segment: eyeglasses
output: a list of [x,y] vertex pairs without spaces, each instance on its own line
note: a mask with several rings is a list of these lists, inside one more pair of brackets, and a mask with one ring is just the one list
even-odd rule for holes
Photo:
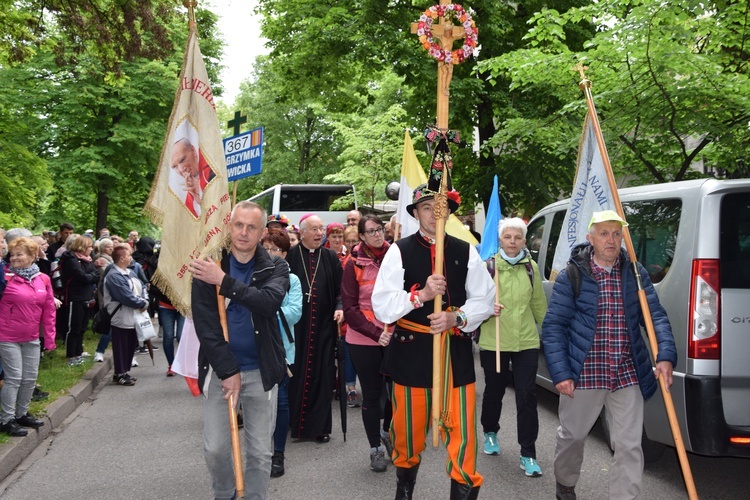
[[275,252],[281,253],[282,251],[281,249],[276,247],[264,246],[264,249],[268,252],[272,252],[277,253]]
[[325,227],[319,226],[321,227],[314,227],[306,228],[306,230],[308,230],[312,232],[321,233],[325,233]]
[[380,227],[367,230],[363,232],[368,236],[375,236],[375,235],[384,233],[384,227]]

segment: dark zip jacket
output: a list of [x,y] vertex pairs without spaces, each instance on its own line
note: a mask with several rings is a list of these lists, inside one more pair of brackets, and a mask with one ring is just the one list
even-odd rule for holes
[[[229,255],[225,251],[222,256],[221,266],[226,274],[220,287],[221,295],[234,301],[247,308],[251,313],[258,356],[260,374],[264,389],[268,391],[281,381],[286,371],[285,352],[279,329],[276,313],[279,309],[289,286],[289,267],[285,260],[270,256],[259,244],[255,253],[255,267],[249,286],[229,276]],[[240,372],[240,366],[223,335],[217,304],[216,287],[194,278],[191,293],[193,319],[197,336],[201,345],[198,358],[199,368],[199,386],[202,392],[209,364],[217,376],[223,380]]]
[[94,290],[99,280],[100,273],[94,265],[93,261],[88,261],[80,259],[71,251],[67,251],[59,258],[59,265],[64,287],[65,302],[82,301],[90,301],[94,296]]

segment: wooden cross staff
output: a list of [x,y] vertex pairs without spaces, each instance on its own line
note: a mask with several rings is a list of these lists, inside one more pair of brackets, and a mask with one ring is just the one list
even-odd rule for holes
[[[437,108],[436,117],[436,127],[442,131],[447,131],[448,127],[449,111],[449,99],[450,93],[449,89],[453,71],[453,63],[438,62]],[[439,24],[433,24],[432,29],[433,38],[438,40],[442,50],[452,51],[454,41],[465,38],[465,31],[463,26],[454,26],[449,19],[442,17]],[[418,23],[411,23],[411,33],[416,34],[418,30]],[[441,0],[439,5],[447,5],[451,3],[449,0]]]
[[[446,194],[447,188],[448,172],[446,166],[443,172],[439,193],[435,196],[434,211],[436,222],[436,240],[434,272],[442,275],[444,264],[444,245],[445,223],[449,214]],[[441,391],[442,369],[441,344],[442,336],[448,334],[444,331],[441,335],[433,335],[433,373],[432,396],[432,443],[435,448],[439,443],[439,432],[442,398]],[[436,126],[442,132],[448,131],[450,84],[453,71],[453,63],[438,61],[438,70]],[[465,37],[465,31],[463,26],[454,26],[448,18],[440,17],[440,23],[433,24],[432,29],[433,38],[438,40],[442,50],[452,51],[454,41]],[[437,295],[434,300],[434,313],[440,313],[442,309],[442,295]],[[411,33],[416,34],[418,30],[418,23],[411,23]],[[448,0],[440,0],[440,5],[447,5],[452,3]]]

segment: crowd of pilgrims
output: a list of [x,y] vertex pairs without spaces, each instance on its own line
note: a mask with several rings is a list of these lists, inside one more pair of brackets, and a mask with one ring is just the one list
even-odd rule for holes
[[[14,342],[23,354],[32,345],[36,355],[29,358],[0,351],[0,375],[4,386],[3,410],[0,430],[14,436],[22,436],[28,432],[23,427],[39,427],[44,423],[27,413],[30,399],[41,400],[48,396],[36,384],[40,360],[44,353],[54,350],[59,345],[64,348],[68,366],[80,366],[93,355],[83,349],[84,335],[94,314],[105,302],[104,279],[117,265],[113,257],[119,258],[140,283],[141,292],[133,294],[147,299],[150,315],[158,317],[162,330],[164,352],[168,362],[167,376],[174,376],[171,366],[174,360],[175,341],[179,341],[185,319],[151,281],[158,264],[158,247],[154,239],[131,230],[126,239],[112,234],[104,227],[96,238],[92,229],[78,235],[72,223],[61,223],[58,231],[48,231],[35,235],[25,228],[0,229],[0,248],[2,252],[2,303],[4,312],[0,329],[0,342]],[[331,222],[326,228],[324,246],[337,254],[342,271],[360,241],[357,226],[361,213],[352,210],[345,225]],[[285,257],[287,252],[299,243],[299,229],[281,214],[269,217],[269,235],[262,242],[266,249]],[[356,390],[356,373],[346,348],[346,392],[335,396],[346,398],[349,408],[359,408],[362,402]],[[93,362],[103,362],[105,352],[112,339],[112,335],[102,335],[93,356]],[[126,386],[133,386],[137,379],[129,375],[127,368],[116,367],[114,382]],[[389,223],[378,231],[379,244],[387,248],[386,238],[392,240]],[[128,366],[139,366],[135,354],[146,353],[146,346],[136,346],[129,355]],[[36,296],[14,286],[15,281],[23,281],[33,289],[45,291]],[[293,359],[293,331],[285,339],[289,359]],[[275,461],[274,475],[283,474],[283,458]],[[283,457],[284,441],[276,437],[278,457]],[[297,317],[291,316],[291,327],[296,324],[301,313],[301,303]],[[5,376],[8,372],[19,375],[21,380]],[[346,334],[347,324],[340,325],[342,335]],[[274,233],[273,228],[282,229],[283,236]],[[12,331],[22,324],[28,325],[20,331]],[[5,402],[13,394],[13,401]],[[120,345],[115,341],[113,350]],[[381,459],[379,467],[385,469]],[[8,293],[3,293],[9,283]],[[277,432],[277,437],[287,433]]]
[[[112,294],[124,304],[130,300],[135,307],[148,311],[151,317],[158,315],[164,340],[163,349],[169,365],[167,376],[174,376],[171,367],[174,356],[174,340],[179,338],[182,320],[166,296],[150,283],[158,262],[156,240],[131,231],[125,239],[103,228],[97,237],[92,229],[78,234],[71,223],[63,222],[57,231],[46,231],[36,235],[24,228],[0,229],[1,266],[3,271],[0,275],[0,364],[2,412],[0,416],[0,430],[12,436],[26,436],[28,428],[39,428],[45,423],[28,412],[31,400],[45,400],[49,395],[36,384],[42,357],[59,348],[63,350],[69,366],[80,366],[87,362],[104,362],[105,351],[111,342],[116,371],[113,382],[125,386],[134,385],[136,379],[127,373],[130,368],[138,365],[136,354],[147,352],[147,346],[138,344],[132,324],[124,325],[116,318],[112,317],[112,329],[101,337],[93,355],[83,350],[84,336],[96,311],[114,299]],[[132,291],[128,281],[125,296],[115,286],[120,276],[133,277],[135,282]],[[117,364],[118,359],[127,360]]]
[[[284,453],[288,437],[328,443],[332,429],[331,399],[344,399],[348,408],[361,408],[362,420],[369,445],[369,468],[375,472],[387,471],[393,451],[389,430],[392,414],[389,378],[382,373],[384,346],[379,342],[386,326],[375,317],[370,302],[376,275],[398,228],[393,218],[385,224],[378,216],[349,212],[346,225],[336,222],[324,226],[315,214],[307,214],[299,223],[313,224],[309,243],[299,245],[301,231],[282,214],[269,215],[262,246],[270,254],[288,260],[291,285],[280,311],[281,330],[289,373],[279,385],[271,478],[285,474]],[[28,413],[29,400],[46,396],[35,384],[41,355],[63,345],[70,366],[82,365],[91,355],[83,350],[83,337],[96,310],[114,299],[132,309],[147,308],[162,326],[163,348],[169,366],[166,376],[174,376],[172,365],[185,320],[151,280],[158,265],[158,246],[153,239],[132,231],[125,240],[102,229],[97,238],[91,230],[77,235],[71,223],[62,223],[58,230],[35,235],[24,229],[13,229],[2,233],[4,291],[0,313],[0,345],[16,342],[19,352],[0,347],[0,358],[6,373],[2,396],[2,418],[0,430],[14,436],[26,435],[25,427],[39,427],[44,423]],[[137,381],[127,370],[138,364],[135,354],[147,351],[134,340],[133,328],[118,326],[114,319],[111,334],[102,335],[92,360],[102,362],[106,348],[112,342],[115,371],[113,383],[130,387]],[[481,358],[491,396],[482,409],[485,454],[498,455],[497,436],[502,397],[508,382],[504,375],[495,377],[493,347]],[[519,442],[523,434],[527,463],[526,476],[541,476],[533,448],[537,425],[533,380],[529,378],[518,391],[524,421],[519,420]],[[15,301],[23,302],[23,320],[28,326],[22,334],[11,333],[5,314]],[[14,281],[38,282],[45,292],[36,297],[9,292]],[[131,297],[122,297],[116,283],[105,286],[105,278],[114,269],[116,275],[139,283],[126,291]],[[534,320],[541,323],[546,306],[539,289],[535,295]],[[321,247],[332,250],[319,255],[313,264],[314,249]],[[311,332],[317,332],[322,345],[310,340]],[[504,373],[510,359],[503,355]],[[313,300],[315,309],[302,305]],[[513,228],[518,233],[526,227]]]
[[[281,307],[284,317],[280,329],[291,371],[279,385],[277,419],[274,437],[271,478],[285,474],[286,437],[328,443],[333,425],[331,418],[331,395],[345,399],[349,408],[361,408],[362,421],[369,446],[369,468],[375,472],[385,472],[391,463],[393,448],[390,431],[392,417],[391,380],[382,370],[386,347],[381,336],[390,329],[376,318],[372,306],[373,286],[382,262],[399,229],[394,217],[385,223],[377,216],[353,210],[348,215],[346,225],[336,222],[325,225],[314,213],[303,217],[299,224],[306,224],[303,238],[309,239],[300,246],[300,230],[282,214],[268,216],[267,235],[261,242],[267,252],[286,259],[290,267],[290,289]],[[525,248],[526,224],[520,218],[506,220],[503,233],[511,243],[505,245],[513,263],[522,266],[525,281],[514,285],[524,291],[513,305],[523,314],[512,320],[521,338],[511,335],[508,340],[515,345],[505,347],[512,352],[502,352],[502,374],[497,373],[495,365],[495,321],[490,319],[474,332],[474,338],[483,349],[482,364],[487,385],[481,417],[484,433],[482,451],[488,455],[498,455],[500,451],[497,438],[503,396],[510,381],[508,365],[512,359],[520,365],[522,357],[528,369],[521,370],[523,378],[516,381],[516,401],[519,408],[518,435],[521,451],[521,468],[527,477],[542,476],[534,445],[539,432],[534,381],[539,338],[535,326],[543,321],[547,302],[539,282],[535,290],[524,265],[531,269],[531,256]],[[317,248],[328,248],[331,252],[316,254]],[[505,273],[505,267],[495,268],[490,271]],[[314,307],[301,307],[311,300]],[[344,373],[344,382],[338,379],[340,373]],[[362,393],[357,392],[357,380]]]

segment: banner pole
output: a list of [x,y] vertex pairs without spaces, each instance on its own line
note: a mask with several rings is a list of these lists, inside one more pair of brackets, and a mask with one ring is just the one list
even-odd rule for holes
[[[585,94],[589,113],[603,161],[614,203],[617,213],[625,220],[625,216],[619,196],[616,183],[604,141],[591,91],[591,81],[586,78],[584,74],[585,67],[579,63],[574,69],[580,73],[582,79],[578,86]],[[689,500],[697,500],[698,496],[685,448],[671,394],[663,377],[658,377],[659,383],[672,433],[684,478]],[[638,288],[638,296],[655,365],[658,353],[658,345],[646,294],[638,267],[637,257],[628,226],[622,228],[627,251],[632,264]]]
[[[233,460],[233,467],[235,476],[236,492],[237,499],[244,497],[244,474],[242,464],[241,446],[239,436],[238,418],[234,400],[231,395],[227,402],[230,426],[231,441]],[[225,304],[225,302],[219,291],[220,286],[216,285],[217,299],[217,303],[221,326],[223,331],[224,339],[229,342],[228,328]]]

